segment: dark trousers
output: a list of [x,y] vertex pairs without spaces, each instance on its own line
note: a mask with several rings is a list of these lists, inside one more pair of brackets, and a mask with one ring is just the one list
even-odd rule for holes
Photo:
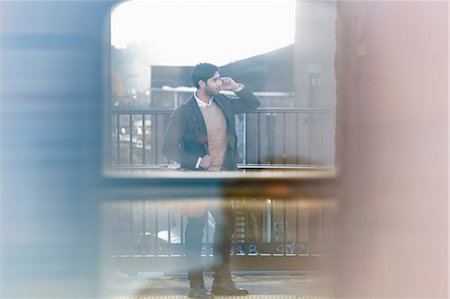
[[[215,278],[229,276],[230,252],[232,239],[232,235],[234,231],[235,223],[235,216],[230,201],[219,201],[208,208],[216,223],[213,245],[213,270],[215,273]],[[185,231],[185,251],[188,276],[191,286],[203,284],[203,270],[200,259],[201,253],[202,240],[204,233],[204,228],[208,215],[207,211],[201,218],[187,218],[187,223]]]

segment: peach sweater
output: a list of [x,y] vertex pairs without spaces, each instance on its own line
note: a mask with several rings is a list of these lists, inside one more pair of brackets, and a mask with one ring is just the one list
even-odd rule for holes
[[227,123],[222,111],[215,103],[213,100],[210,105],[204,107],[200,107],[206,126],[207,131],[208,147],[209,155],[212,159],[211,165],[208,169],[208,171],[220,171],[222,167],[227,146]]

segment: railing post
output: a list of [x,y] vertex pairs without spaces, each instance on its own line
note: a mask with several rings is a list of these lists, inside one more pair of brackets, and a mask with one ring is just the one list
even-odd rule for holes
[[142,113],[142,165],[145,165],[146,155],[145,151],[146,145],[145,138],[146,140],[145,132],[146,128],[145,127],[145,115],[146,114]]
[[130,144],[129,148],[130,154],[130,163],[132,166],[133,162],[133,139],[132,141],[133,133],[133,124],[132,122],[133,118],[133,114],[130,113],[129,116],[129,140]]
[[157,142],[157,115],[153,114],[151,116],[151,141],[152,139],[151,145],[152,159],[151,163],[154,164],[156,164],[157,158],[157,150],[156,146]]
[[116,116],[116,125],[117,133],[116,137],[117,145],[117,165],[120,165],[120,146],[121,148],[120,141],[120,136],[121,132],[120,123],[120,115],[119,112]]
[[268,115],[267,113],[268,129],[269,137],[268,152],[268,156],[270,163],[270,164],[274,164],[275,146],[275,124],[274,120],[276,115],[276,113],[269,113]]
[[247,146],[248,142],[247,135],[248,137],[247,130],[247,114],[244,114],[243,119],[243,164],[247,164]]

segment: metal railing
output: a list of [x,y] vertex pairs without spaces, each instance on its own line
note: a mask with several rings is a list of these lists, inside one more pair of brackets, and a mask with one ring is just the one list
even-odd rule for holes
[[[323,200],[301,198],[297,200],[287,199],[260,199],[245,198],[232,200],[236,213],[236,226],[230,251],[233,268],[241,270],[320,270],[317,259],[323,260],[332,255],[332,246],[335,235],[335,202],[329,199]],[[184,228],[186,224],[186,217],[170,211],[158,201],[143,200],[141,201],[132,201],[112,202],[103,207],[103,213],[109,217],[109,233],[114,236],[109,244],[112,255],[123,272],[133,273],[149,271],[176,272],[183,269],[184,243]],[[202,249],[202,257],[207,265],[213,254],[212,243],[214,232],[214,221],[210,218],[206,220]]]
[[160,149],[164,131],[168,123],[170,114],[174,111],[171,109],[116,109],[111,112],[112,135],[111,148],[112,157],[111,166],[151,166],[156,167],[168,164],[172,164],[162,156]]
[[[330,166],[334,165],[334,133],[335,115],[333,110],[321,108],[261,108],[254,112],[236,116],[236,123],[238,138],[239,165],[244,168],[265,165],[300,166],[313,166],[317,167]],[[167,160],[161,153],[161,146],[163,135],[173,109],[113,109],[111,118],[111,167],[139,167],[158,168],[170,165],[175,166],[175,162]]]

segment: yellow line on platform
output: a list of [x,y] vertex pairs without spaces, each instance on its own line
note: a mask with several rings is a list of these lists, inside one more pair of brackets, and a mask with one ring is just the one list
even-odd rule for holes
[[[234,298],[239,299],[237,298],[254,299],[332,299],[332,297],[326,296],[304,295],[297,296],[293,295],[251,295],[247,296],[227,296],[229,297],[221,296],[216,296],[213,298]],[[158,296],[124,296],[106,297],[103,299],[186,299],[188,296],[174,295],[170,295],[166,296],[160,295]]]

